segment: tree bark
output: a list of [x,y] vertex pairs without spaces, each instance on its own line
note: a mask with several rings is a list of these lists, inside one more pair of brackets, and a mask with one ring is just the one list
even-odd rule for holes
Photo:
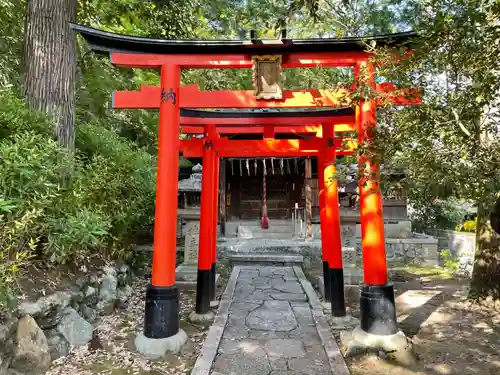
[[488,209],[478,206],[478,213],[476,233],[476,250],[471,285],[470,298],[482,298],[491,296],[495,299],[500,299],[500,235],[493,228],[498,229],[498,222],[500,215],[500,198],[497,198],[493,208]]
[[76,56],[76,46],[75,36],[68,23],[76,21],[77,0],[28,0],[26,19],[24,54],[24,94],[30,107],[45,112],[54,119],[54,136],[59,143],[70,150],[74,150],[75,82]]

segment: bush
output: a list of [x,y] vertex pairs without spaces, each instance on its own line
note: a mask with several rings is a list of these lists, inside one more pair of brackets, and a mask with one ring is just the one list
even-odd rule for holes
[[448,249],[441,251],[441,257],[445,268],[453,272],[457,272],[459,265],[459,260],[457,256],[453,255],[449,249]]
[[78,137],[89,161],[84,168],[84,172],[74,181],[74,189],[79,192],[82,201],[96,205],[110,216],[113,236],[123,238],[128,238],[135,233],[153,224],[156,180],[156,158],[147,152],[121,137],[112,131],[101,127],[97,124],[89,124],[79,129]]
[[410,218],[412,222],[412,226],[416,232],[421,232],[427,229],[447,229],[454,230],[459,222],[460,223],[467,211],[464,209],[460,208],[452,202],[436,200],[432,202],[419,202],[419,204],[413,204],[409,213]]
[[0,94],[0,314],[12,303],[11,296],[16,273],[20,268],[35,258],[55,265],[63,263],[77,263],[89,257],[106,254],[123,254],[133,240],[135,232],[151,229],[153,221],[155,189],[155,174],[156,162],[155,157],[125,138],[95,122],[77,128],[77,148],[74,155],[60,147],[52,138],[51,123],[45,117],[26,109],[23,102],[16,98],[15,93],[5,91]]

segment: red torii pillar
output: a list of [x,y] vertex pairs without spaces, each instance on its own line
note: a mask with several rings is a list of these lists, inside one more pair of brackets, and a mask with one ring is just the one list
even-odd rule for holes
[[[360,297],[361,329],[365,332],[377,335],[391,335],[398,333],[395,307],[394,288],[388,281],[388,277],[385,244],[384,225],[382,210],[383,204],[379,174],[379,162],[376,156],[368,153],[360,156],[358,162],[360,170],[360,210],[364,283],[361,289]],[[374,129],[376,125],[377,107],[374,100],[362,100],[356,108],[356,125],[361,139],[369,144],[374,141]],[[373,65],[367,61],[362,61],[355,66],[355,76],[358,80],[371,87],[375,87],[375,82]]]
[[[331,312],[334,317],[342,317],[346,316],[342,256],[342,250],[338,193],[338,187],[336,177],[336,155],[334,143],[334,131],[332,126],[323,125],[323,137],[328,140],[330,146],[324,151],[320,160],[318,174],[323,175],[320,179],[323,197],[320,196],[320,205],[325,205],[321,209],[320,216],[322,237],[323,259],[323,265],[325,285],[325,296],[329,294],[326,300],[331,302]],[[325,261],[328,265],[328,270],[326,270]]]
[[196,298],[195,312],[199,315],[209,314],[211,312],[210,308],[213,261],[214,254],[213,250],[215,233],[216,227],[215,228],[214,211],[216,207],[213,201],[217,191],[215,178],[216,176],[216,166],[217,156],[213,146],[213,141],[216,134],[216,130],[215,125],[205,125],[204,129],[203,150],[202,188],[201,197],[199,245]]
[[320,212],[321,243],[322,247],[323,276],[324,290],[324,297],[326,302],[330,302],[331,298],[330,286],[329,259],[329,245],[332,241],[328,238],[330,233],[328,229],[325,214],[326,213],[325,204],[324,172],[325,166],[325,157],[324,153],[318,153],[317,159],[318,169],[319,204]]
[[219,205],[219,185],[220,163],[220,158],[215,152],[214,177],[214,181],[213,198],[212,203],[214,207],[213,208],[212,248],[211,259],[211,270],[210,293],[210,299],[211,301],[215,300],[216,294],[216,272],[217,250],[218,219]]
[[180,67],[176,65],[162,65],[161,70],[160,83],[163,94],[161,98],[159,120],[158,158],[154,234],[154,242],[151,285],[147,288],[146,295],[144,337],[158,339],[170,337],[179,333],[179,292],[175,282],[176,254],[177,206],[178,181],[179,143],[178,131],[180,123],[180,111],[178,94],[180,85]]

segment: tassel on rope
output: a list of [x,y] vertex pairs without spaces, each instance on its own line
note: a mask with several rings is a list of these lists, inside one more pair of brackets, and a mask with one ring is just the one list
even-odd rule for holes
[[250,176],[250,170],[249,163],[249,159],[246,159],[246,167],[248,176]]
[[273,175],[275,174],[274,167],[274,158],[272,158],[270,159],[271,165],[271,171]]
[[254,161],[255,174],[257,177],[258,167],[258,162],[259,161],[255,160]]
[[287,174],[291,174],[291,170],[289,160],[290,159],[286,159],[286,164]]
[[242,165],[242,161],[243,160],[239,159],[239,165],[240,177],[244,176],[243,175],[242,170],[243,170]]
[[262,186],[263,196],[262,213],[261,224],[261,228],[264,229],[268,229],[269,227],[269,221],[267,215],[267,196],[266,177],[267,171],[265,158],[264,160],[263,158],[263,167],[264,165],[263,172]]
[[298,175],[299,171],[298,173],[298,163],[296,158],[294,158],[294,173]]
[[231,159],[230,161],[231,169],[231,173],[233,177],[234,175],[234,170],[233,159]]
[[284,175],[284,161],[281,157],[280,162],[280,167],[281,175]]

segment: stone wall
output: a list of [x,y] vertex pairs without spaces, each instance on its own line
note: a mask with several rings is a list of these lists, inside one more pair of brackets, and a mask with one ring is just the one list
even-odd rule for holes
[[[398,239],[394,238],[387,238],[385,242],[386,246],[386,251],[387,261],[389,265],[393,265],[410,264],[422,266],[439,266],[439,254],[437,244],[437,239],[423,235],[413,234],[415,237]],[[361,265],[362,254],[361,239],[356,239],[356,264]]]
[[[384,223],[384,233],[386,238],[407,238],[412,236],[411,227],[411,221],[401,221],[394,223]],[[355,233],[356,237],[361,238],[361,224],[341,224],[341,228],[349,228],[355,225]],[[321,231],[320,228],[320,224],[313,224],[313,238],[320,238]]]
[[132,273],[130,268],[125,265],[112,265],[104,267],[100,272],[91,273],[79,279],[66,290],[57,292],[40,298],[36,301],[27,301],[20,304],[12,318],[0,325],[0,375],[18,375],[43,374],[48,368],[53,360],[68,354],[71,347],[81,346],[90,342],[93,336],[93,325],[98,321],[100,316],[111,314],[115,309],[123,308],[131,294]]
[[[438,240],[431,236],[420,234],[410,232],[411,227],[410,223],[401,222],[396,224],[386,223],[385,228],[386,233],[392,231],[394,235],[401,233],[400,237],[391,237],[386,235],[386,246],[387,260],[390,265],[413,264],[423,266],[435,266],[439,265],[439,261]],[[286,251],[301,253],[311,259],[321,255],[320,229],[319,225],[313,225],[313,240],[304,242],[303,240],[299,240],[293,241],[292,235],[283,232],[283,223],[278,223],[281,225],[273,225],[271,230],[265,232],[265,238],[269,246],[271,239],[281,239],[283,243],[286,243]],[[348,263],[357,265],[361,265],[361,236],[359,224],[351,223],[353,224],[342,224],[341,228],[342,246],[346,259],[354,259]],[[265,239],[258,235],[263,233],[258,224],[244,225],[245,230],[252,232],[245,236],[238,235],[240,242],[243,240],[252,240]],[[258,248],[253,249],[249,242],[249,251],[257,251]],[[265,247],[265,241],[256,245],[256,246]]]
[[448,230],[440,230],[433,229],[431,230],[425,231],[438,239],[438,246],[439,252],[445,250],[449,250],[452,256],[456,258],[459,264],[457,274],[470,277],[472,275],[472,271],[476,246],[476,237],[475,233],[460,232]]

